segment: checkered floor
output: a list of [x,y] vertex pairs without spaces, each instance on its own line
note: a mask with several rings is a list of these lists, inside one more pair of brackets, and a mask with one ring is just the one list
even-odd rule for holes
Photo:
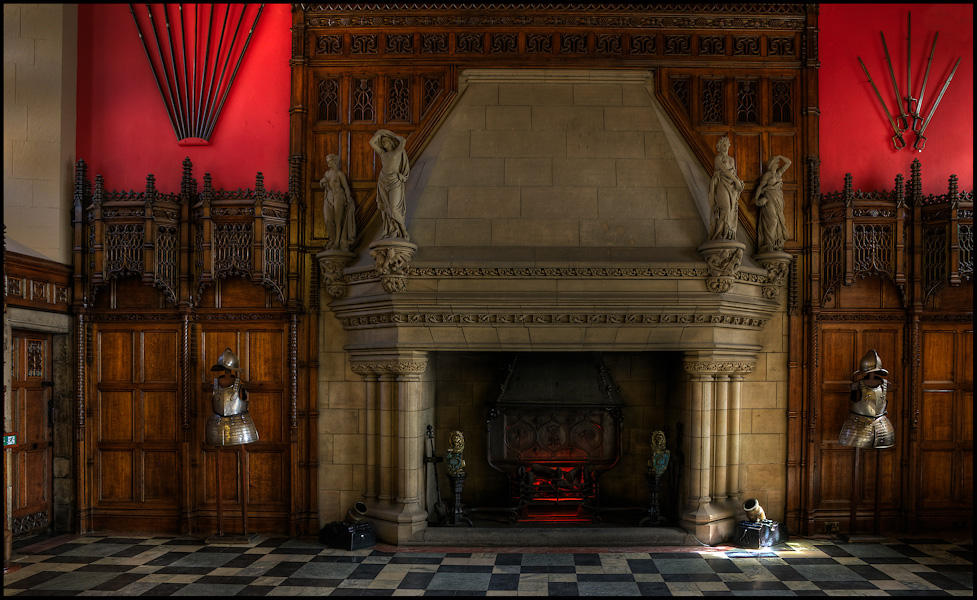
[[4,595],[183,595],[206,596],[257,595],[536,595],[588,596],[593,595],[950,595],[973,596],[973,540],[892,539],[882,543],[845,544],[829,539],[795,538],[771,549],[751,550],[731,546],[612,548],[430,548],[378,546],[354,552],[327,548],[312,539],[259,538],[253,545],[216,545],[192,538],[83,535],[63,535],[14,544],[14,558],[20,569],[4,575]]

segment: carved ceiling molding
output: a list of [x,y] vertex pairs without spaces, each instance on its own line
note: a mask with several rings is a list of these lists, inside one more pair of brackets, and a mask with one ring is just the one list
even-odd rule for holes
[[486,313],[394,312],[388,313],[338,318],[344,329],[359,329],[383,326],[410,325],[433,326],[513,326],[517,327],[547,325],[555,326],[574,325],[642,326],[675,325],[683,327],[692,325],[713,326],[734,326],[761,329],[767,324],[767,319],[721,314],[692,314],[686,313],[664,314],[592,313],[554,313],[550,312],[495,314]]
[[514,26],[535,27],[539,26],[686,29],[704,28],[725,29],[779,29],[802,30],[805,22],[804,4],[659,4],[655,5],[633,4],[581,4],[509,3],[487,4],[469,3],[447,4],[401,4],[302,4],[296,5],[306,12],[306,24],[311,27],[332,27],[353,28],[449,26],[468,27]]

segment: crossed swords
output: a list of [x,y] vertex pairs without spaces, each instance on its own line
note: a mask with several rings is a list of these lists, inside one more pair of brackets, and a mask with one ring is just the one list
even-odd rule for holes
[[[904,98],[900,93],[885,40],[884,33],[880,31],[884,52],[893,86],[896,92],[899,109],[898,119],[894,119],[860,56],[858,59],[882,107],[895,134],[892,139],[895,149],[899,150],[907,146],[902,133],[911,130],[917,134],[913,147],[920,152],[924,149],[927,138],[923,135],[943,97],[963,57],[958,59],[950,74],[945,81],[935,102],[924,121],[919,114],[927,84],[939,32],[934,37],[922,86],[918,97],[913,97],[912,92],[911,61],[911,11],[909,17],[907,44],[907,94]],[[908,120],[912,116],[912,125]],[[902,100],[906,102],[904,107]]]

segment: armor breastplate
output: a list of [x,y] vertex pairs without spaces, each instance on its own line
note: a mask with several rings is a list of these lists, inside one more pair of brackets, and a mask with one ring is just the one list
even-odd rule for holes
[[214,379],[212,404],[214,412],[206,424],[205,437],[206,443],[218,446],[226,446],[255,443],[259,440],[255,426],[248,413],[248,403],[244,386],[238,379],[231,386],[225,387],[220,386],[219,379]]
[[866,386],[863,382],[859,382],[857,391],[859,398],[851,404],[850,411],[858,415],[868,417],[877,417],[885,414],[887,405],[886,398],[886,384],[883,382],[879,387],[872,387]]
[[213,383],[214,387],[213,400],[213,409],[216,414],[222,416],[230,416],[248,413],[248,402],[244,397],[239,380],[237,380],[229,387],[221,387],[219,383],[219,379],[215,378]]
[[883,381],[881,385],[877,387],[866,386],[860,381],[852,392],[852,400],[850,404],[850,413],[843,425],[839,437],[839,443],[843,445],[864,448],[888,448],[894,445],[895,439],[893,427],[886,415],[886,398],[887,382]]

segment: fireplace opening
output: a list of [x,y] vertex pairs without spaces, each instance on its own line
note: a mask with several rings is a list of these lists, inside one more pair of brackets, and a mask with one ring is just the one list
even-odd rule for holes
[[487,431],[488,435],[487,456],[489,464],[509,477],[511,510],[516,521],[590,520],[599,508],[599,480],[601,475],[615,466],[621,457],[621,431],[623,401],[599,353],[528,353],[514,355],[498,396],[488,407]]
[[[672,454],[671,473],[666,473],[659,488],[660,514],[664,517],[676,516],[682,459],[680,423],[680,355],[663,352],[627,353],[608,352],[442,353],[436,354],[437,439],[443,443],[455,429],[464,432],[467,477],[461,494],[466,514],[478,526],[540,526],[566,524],[602,526],[636,526],[645,515],[652,499],[646,477],[652,431],[664,430]],[[450,482],[443,481],[441,491],[450,490]],[[443,499],[450,504],[449,493]]]

